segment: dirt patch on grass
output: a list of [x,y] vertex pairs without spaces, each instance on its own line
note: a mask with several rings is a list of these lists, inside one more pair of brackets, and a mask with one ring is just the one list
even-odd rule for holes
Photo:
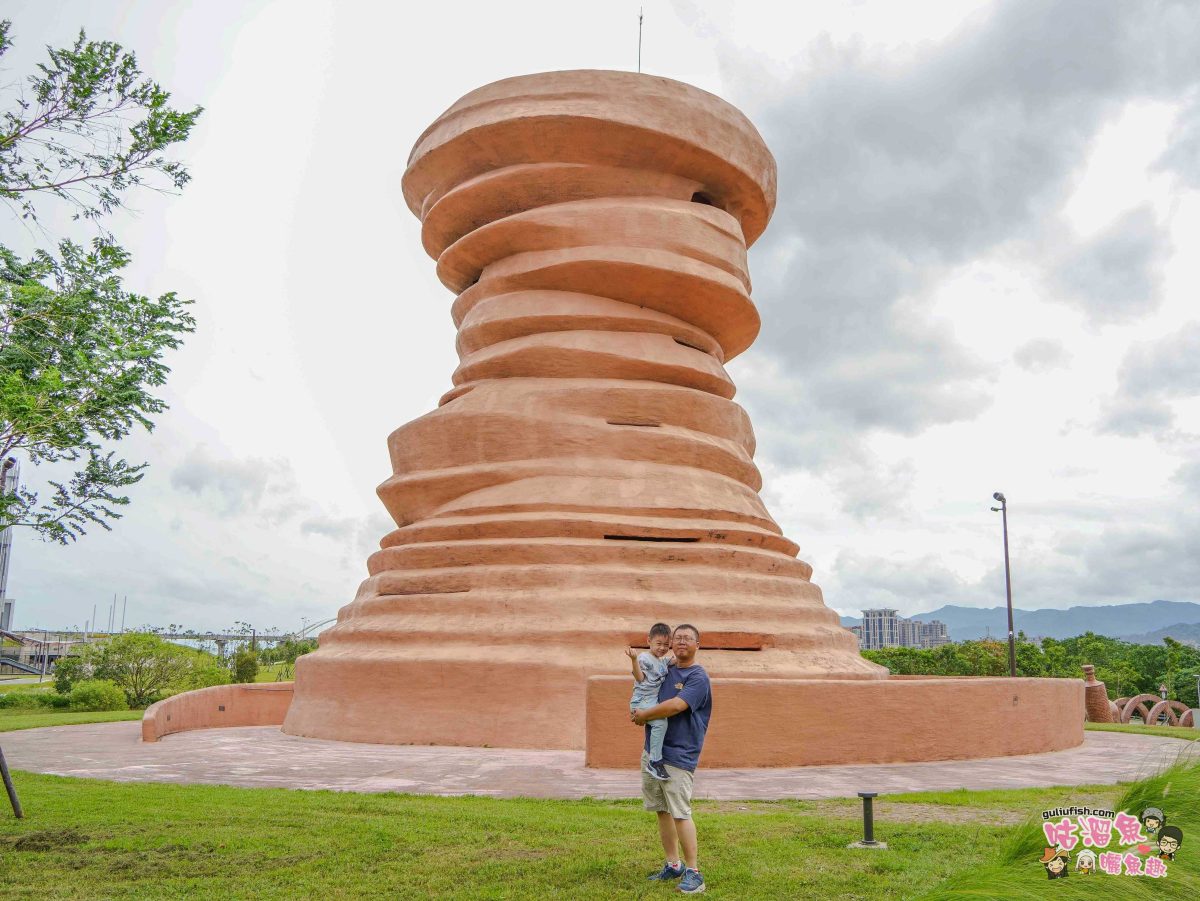
[[[908,823],[939,822],[956,824],[969,823],[982,823],[994,825],[1015,825],[1040,812],[1035,810],[1023,811],[999,808],[915,803],[899,803],[875,800],[874,815],[877,822],[898,822]],[[788,814],[825,820],[862,820],[862,808],[860,800],[840,800],[795,802],[712,801],[697,803],[697,812],[701,814]]]
[[876,802],[875,817],[877,822],[907,822],[912,823],[933,821],[956,824],[967,823],[978,823],[1000,826],[1017,825],[1027,820],[1034,811],[1025,812],[999,808],[952,806],[929,804]]
[[41,830],[7,838],[2,841],[12,849],[18,851],[42,852],[77,846],[87,841],[87,835],[74,828],[55,830]]

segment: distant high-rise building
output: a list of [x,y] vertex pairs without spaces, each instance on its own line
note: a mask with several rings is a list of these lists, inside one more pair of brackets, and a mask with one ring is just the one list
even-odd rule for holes
[[0,631],[11,631],[15,605],[15,600],[6,598],[0,598]]
[[915,620],[900,618],[897,621],[897,644],[902,647],[921,647],[922,622]]
[[888,608],[863,610],[863,617],[860,640],[860,647],[864,649],[879,649],[887,647],[894,647],[899,645],[897,610]]
[[861,649],[874,650],[890,647],[931,648],[949,643],[948,631],[945,624],[937,620],[927,622],[899,617],[896,610],[888,608],[863,610],[862,626],[851,629],[858,635]]
[[933,620],[927,623],[919,621],[912,621],[919,626],[918,644],[913,646],[924,648],[933,648],[949,643],[948,630],[945,624],[937,620]]

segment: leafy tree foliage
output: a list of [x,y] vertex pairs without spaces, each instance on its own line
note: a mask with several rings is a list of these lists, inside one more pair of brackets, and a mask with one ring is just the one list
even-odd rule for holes
[[234,655],[232,663],[235,683],[252,683],[256,680],[259,668],[258,661],[258,654],[248,647],[243,647]]
[[[46,538],[64,543],[78,539],[91,523],[106,528],[129,499],[121,491],[141,479],[146,464],[132,464],[103,449],[101,442],[121,440],[137,425],[150,430],[153,416],[166,408],[151,392],[166,382],[165,351],[177,348],[196,325],[184,302],[170,292],[155,300],[124,290],[120,276],[131,257],[106,234],[85,247],[68,240],[56,242],[57,255],[41,249],[27,261],[0,244],[0,466],[18,452],[35,464],[68,461],[80,466],[71,479],[53,483],[48,499],[26,490],[0,494],[0,527],[29,526]],[[57,198],[73,209],[75,218],[95,219],[122,206],[127,190],[139,185],[180,189],[190,179],[185,166],[162,155],[173,144],[185,140],[202,110],[180,111],[168,106],[169,94],[139,71],[135,57],[115,43],[88,41],[82,32],[72,48],[53,50],[0,117],[0,198],[25,219],[38,221],[40,199]],[[11,22],[0,22],[0,58],[11,47]]]
[[67,657],[56,664],[56,690],[63,691],[63,685],[75,686],[85,680],[109,680],[123,691],[130,708],[142,708],[167,694],[229,682],[228,672],[216,664],[211,655],[172,643],[150,632],[127,632],[102,642],[85,646],[77,657]]
[[[1096,678],[1105,683],[1110,698],[1127,697],[1142,693],[1158,694],[1160,684],[1167,684],[1169,698],[1181,701],[1191,707],[1198,707],[1197,676],[1200,672],[1200,650],[1169,638],[1161,645],[1138,645],[1088,632],[1081,636],[1060,640],[1046,638],[1038,645],[1019,635],[1016,647],[1018,676],[1082,678],[1081,666],[1087,662],[1096,666]],[[999,676],[1008,674],[1007,641],[980,640],[953,643],[930,649],[896,648],[862,651],[863,656],[890,669],[895,674]]]
[[298,657],[316,650],[318,645],[317,639],[313,638],[296,639],[288,638],[269,647],[263,648],[259,653],[259,658],[262,663],[267,665],[279,663],[294,664]]
[[55,691],[62,695],[68,695],[76,683],[86,678],[84,660],[79,654],[58,658],[54,665],[54,681]]
[[[38,66],[38,73],[28,78],[29,89],[13,98],[13,107],[3,113],[0,137],[0,197],[17,205],[23,218],[37,219],[36,198],[51,195],[75,207],[75,217],[96,218],[122,206],[125,192],[154,175],[174,189],[181,189],[191,177],[184,166],[162,155],[170,145],[185,140],[203,109],[180,111],[167,106],[170,95],[155,82],[143,78],[134,54],[109,41],[88,41],[83,30],[72,48],[48,49],[49,61]],[[10,20],[0,21],[0,57],[12,46]]]
[[82,467],[68,483],[52,482],[53,495],[42,503],[36,493],[23,489],[0,499],[0,526],[27,524],[46,537],[65,543],[85,533],[88,522],[109,528],[106,520],[120,517],[114,508],[130,502],[117,491],[140,480],[146,464],[132,465],[101,448],[100,439],[119,440],[137,425],[152,429],[150,416],[166,408],[149,390],[164,383],[169,370],[162,361],[163,351],[179,347],[182,335],[195,329],[185,302],[168,293],[155,300],[123,291],[118,273],[130,261],[127,253],[110,243],[98,239],[89,252],[68,241],[60,244],[61,260],[41,252],[26,264],[0,246],[0,460],[19,450],[33,462],[83,461]]

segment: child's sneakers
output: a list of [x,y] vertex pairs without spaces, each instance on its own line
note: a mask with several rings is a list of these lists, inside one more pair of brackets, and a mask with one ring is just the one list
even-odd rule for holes
[[669,781],[670,777],[665,768],[665,766],[661,760],[657,761],[653,761],[647,760],[643,771],[658,781]]

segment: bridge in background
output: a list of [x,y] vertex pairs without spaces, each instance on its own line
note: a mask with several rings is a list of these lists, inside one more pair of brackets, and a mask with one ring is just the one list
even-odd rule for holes
[[[36,675],[42,672],[43,661],[47,670],[61,657],[70,654],[80,644],[106,640],[125,633],[121,632],[34,629],[36,630],[0,631],[0,637],[16,644],[0,650],[0,667],[10,666],[14,669]],[[211,642],[216,645],[218,656],[224,657],[227,643],[273,644],[287,640],[301,640],[315,636],[318,630],[336,621],[334,617],[326,620],[307,624],[300,631],[284,633],[248,631],[229,632],[161,631],[154,633],[163,639],[182,642]]]

